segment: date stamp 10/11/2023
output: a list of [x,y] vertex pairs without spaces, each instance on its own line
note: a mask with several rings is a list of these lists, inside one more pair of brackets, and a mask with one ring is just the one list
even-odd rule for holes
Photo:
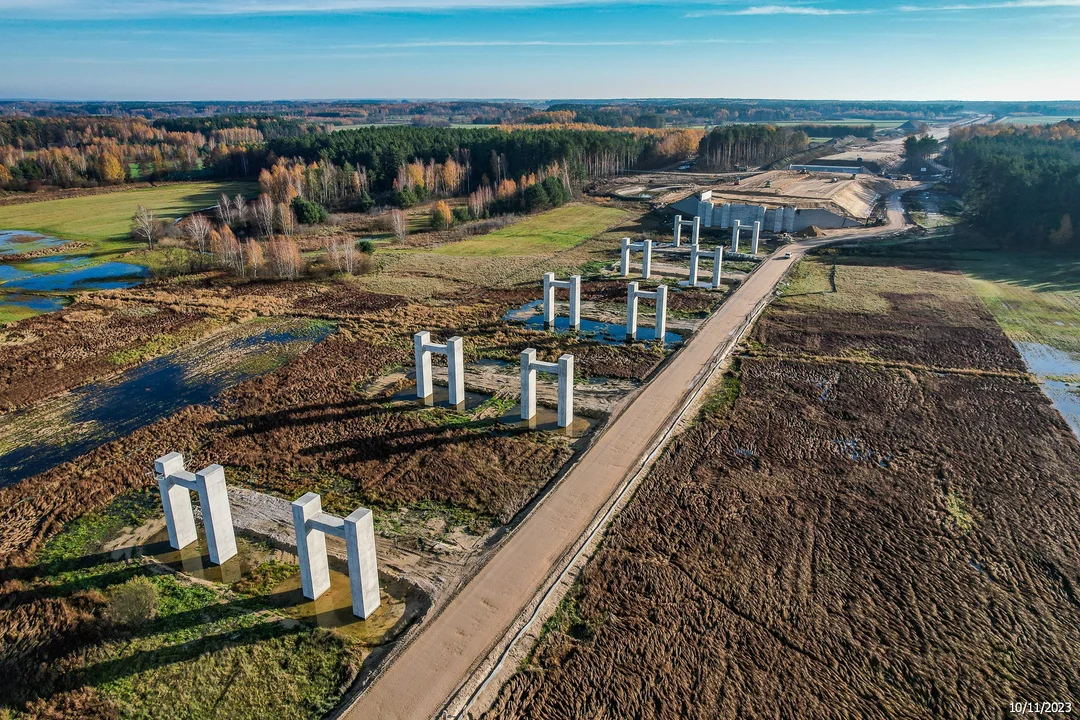
[[1019,701],[1010,703],[1010,714],[1017,715],[1071,715],[1073,712],[1073,703],[1068,701],[1062,702],[1035,702]]

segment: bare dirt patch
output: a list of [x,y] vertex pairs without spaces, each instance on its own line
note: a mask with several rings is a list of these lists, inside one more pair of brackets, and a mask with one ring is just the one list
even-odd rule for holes
[[[669,447],[545,629],[529,661],[505,686],[487,717],[806,717],[1001,717],[1018,697],[1076,699],[1080,640],[1080,532],[1080,491],[1075,470],[1080,462],[1080,446],[1036,384],[1006,373],[1017,367],[999,329],[955,296],[918,297],[889,297],[886,311],[851,313],[783,301],[768,312],[755,338],[760,357],[744,357],[702,419]],[[855,351],[930,366],[1001,370],[1000,376],[883,367],[818,357]],[[956,303],[954,315],[921,312],[929,302]]]
[[827,255],[804,263],[800,275],[753,331],[753,341],[779,353],[865,358],[945,368],[1025,371],[1021,357],[961,274],[937,265],[896,266],[858,257]]
[[770,717],[786,713],[801,717],[890,717],[999,716],[1016,697],[1074,697],[1080,630],[1075,564],[1080,497],[1072,471],[1080,451],[1036,386],[1015,379],[962,377],[768,360],[743,361],[741,397],[730,416],[711,417],[674,445],[614,527],[571,598],[575,618],[550,631],[537,648],[532,669],[521,672],[507,685],[491,717],[574,717],[591,716]]

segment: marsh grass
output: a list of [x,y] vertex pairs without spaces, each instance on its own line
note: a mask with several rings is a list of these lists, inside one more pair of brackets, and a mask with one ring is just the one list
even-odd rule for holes
[[37,576],[29,581],[31,592],[63,600],[101,591],[108,599],[96,612],[113,623],[96,641],[73,644],[62,662],[66,669],[61,677],[50,675],[58,686],[13,687],[9,698],[38,699],[31,714],[46,713],[51,695],[62,688],[89,688],[92,696],[118,709],[124,717],[174,717],[180,707],[184,717],[234,718],[244,720],[264,717],[318,719],[333,707],[354,677],[366,652],[362,646],[336,634],[279,616],[269,591],[298,570],[294,566],[272,560],[263,561],[235,586],[193,581],[185,575],[168,573],[147,558],[114,559],[100,549],[123,528],[140,524],[160,510],[155,492],[145,491],[121,496],[104,510],[82,516],[49,541],[38,555]]

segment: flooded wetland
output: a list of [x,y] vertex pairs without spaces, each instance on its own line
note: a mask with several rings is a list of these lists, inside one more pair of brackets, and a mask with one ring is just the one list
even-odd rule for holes
[[[0,508],[0,549],[21,599],[0,609],[0,620],[26,629],[26,653],[37,660],[16,672],[20,699],[46,709],[76,702],[95,708],[114,703],[151,714],[168,702],[191,702],[196,686],[232,667],[283,688],[265,698],[229,692],[229,708],[266,707],[269,715],[282,693],[308,694],[327,711],[353,679],[371,669],[469,577],[488,550],[589,445],[615,407],[629,398],[722,301],[723,293],[674,291],[666,343],[652,341],[650,309],[644,306],[637,340],[627,343],[624,324],[625,282],[614,278],[586,282],[588,332],[572,333],[510,318],[515,309],[535,306],[540,275],[489,288],[415,301],[389,291],[415,281],[402,266],[378,279],[379,293],[364,290],[366,279],[236,282],[214,273],[190,279],[147,280],[143,266],[113,258],[101,263],[93,252],[42,236],[23,241],[0,281],[5,299],[55,311],[20,318],[0,329]],[[330,539],[331,590],[313,602],[300,594],[289,502],[310,490],[321,494],[325,511],[342,517],[361,506],[374,512],[383,606],[367,621],[353,617],[343,549]],[[183,452],[190,470],[217,462],[225,467],[240,554],[219,567],[209,562],[204,539],[180,551],[168,547],[150,468],[154,459],[171,450]],[[433,396],[418,401],[412,371],[412,334],[424,328],[440,341],[454,333],[465,337],[467,397],[460,408],[447,404],[445,361],[435,361]],[[575,355],[575,419],[568,428],[557,428],[555,379],[538,377],[536,417],[520,419],[518,357],[529,346],[546,362],[568,353]],[[107,626],[104,636],[79,640],[125,582],[145,576],[161,597],[154,633]],[[546,256],[506,263],[505,273],[541,272],[553,252],[572,254],[576,263],[609,262],[614,242],[609,238],[537,246]],[[298,677],[286,667],[319,656],[314,675]],[[447,255],[445,261],[474,274],[471,256]],[[67,625],[52,620],[57,606],[84,618]],[[604,222],[624,215],[604,208]],[[583,205],[571,217],[592,215]]]

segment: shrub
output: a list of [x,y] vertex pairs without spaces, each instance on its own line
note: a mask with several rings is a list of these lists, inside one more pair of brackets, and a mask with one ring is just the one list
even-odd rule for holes
[[298,222],[302,224],[309,225],[326,222],[329,218],[328,210],[319,204],[309,201],[302,197],[296,197],[292,202],[292,207]]
[[546,209],[552,206],[551,201],[542,184],[538,184],[530,185],[524,192],[524,203],[526,211],[533,212]]
[[365,239],[356,241],[356,249],[360,252],[370,255],[375,252],[375,244],[371,240]]
[[356,208],[361,212],[369,212],[375,205],[374,201],[366,190],[361,190],[355,201]]
[[444,230],[449,229],[453,222],[453,215],[449,205],[444,201],[440,200],[434,206],[432,210],[431,220],[433,229]]
[[469,220],[473,219],[470,210],[467,206],[460,206],[453,209],[453,219],[455,224],[469,221]]
[[394,206],[402,209],[406,209],[416,204],[417,200],[416,196],[411,189],[407,188],[407,187],[395,193],[392,199],[392,203]]
[[135,576],[112,590],[105,613],[106,619],[116,626],[138,626],[153,620],[157,614],[159,594],[156,586],[144,576]]

